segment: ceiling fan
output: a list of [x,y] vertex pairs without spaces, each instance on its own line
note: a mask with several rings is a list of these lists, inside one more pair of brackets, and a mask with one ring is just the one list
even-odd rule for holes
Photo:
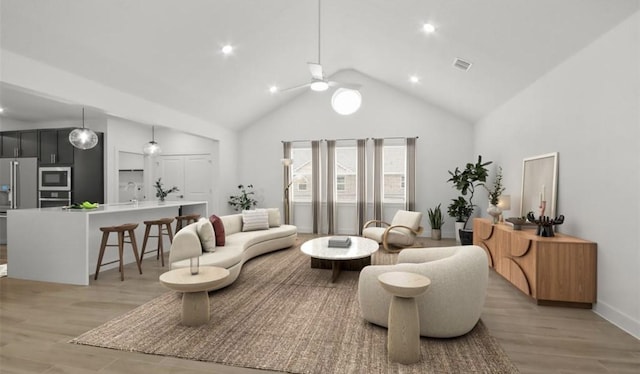
[[270,92],[284,92],[296,90],[302,88],[308,87],[312,90],[318,92],[326,91],[330,87],[337,86],[352,89],[357,89],[361,86],[359,84],[341,83],[329,80],[325,77],[321,63],[321,0],[318,0],[318,58],[317,63],[313,62],[309,62],[307,63],[311,76],[310,82],[284,89],[276,89],[272,88]]

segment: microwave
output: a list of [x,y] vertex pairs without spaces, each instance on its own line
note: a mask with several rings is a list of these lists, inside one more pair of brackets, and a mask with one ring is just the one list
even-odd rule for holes
[[39,167],[39,190],[60,191],[71,191],[71,167]]

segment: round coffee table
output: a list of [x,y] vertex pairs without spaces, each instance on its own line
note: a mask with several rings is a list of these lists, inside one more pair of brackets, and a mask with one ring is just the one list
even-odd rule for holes
[[301,251],[307,255],[311,256],[311,267],[316,268],[332,268],[332,278],[331,282],[335,282],[342,269],[349,270],[360,270],[365,266],[371,264],[371,255],[378,250],[379,245],[376,241],[366,238],[350,236],[351,242],[350,246],[345,248],[337,247],[329,247],[328,242],[331,237],[322,237],[309,240],[302,244]]
[[420,333],[418,309],[415,297],[425,292],[431,283],[430,279],[418,274],[406,272],[389,272],[378,275],[378,280],[383,288],[393,295],[388,313],[388,337],[387,342],[388,356],[390,361],[408,364],[418,362],[420,358]]
[[182,324],[189,326],[196,326],[204,324],[209,321],[210,314],[208,290],[213,288],[222,283],[230,274],[228,270],[220,267],[206,266],[200,266],[198,274],[192,275],[189,268],[181,268],[169,271],[160,275],[159,279],[162,284],[168,288],[176,291],[183,292],[182,303]]

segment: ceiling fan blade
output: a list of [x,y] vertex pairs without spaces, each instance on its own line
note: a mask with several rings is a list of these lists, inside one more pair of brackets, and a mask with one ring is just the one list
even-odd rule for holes
[[310,83],[306,83],[304,84],[295,86],[277,90],[277,93],[289,92],[292,91],[310,86]]
[[319,64],[309,62],[308,64],[310,72],[313,78],[320,80],[324,80],[322,66]]

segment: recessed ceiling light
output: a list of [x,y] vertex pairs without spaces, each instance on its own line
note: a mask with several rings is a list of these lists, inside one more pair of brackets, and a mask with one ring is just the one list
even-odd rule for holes
[[415,75],[411,75],[409,78],[409,81],[414,84],[416,84],[420,82],[420,78],[419,77]]
[[228,44],[224,46],[223,46],[221,50],[224,55],[228,55],[232,53],[234,48],[230,45]]
[[429,23],[425,23],[423,26],[423,31],[428,34],[431,33],[435,32],[435,26]]
[[4,108],[0,107],[0,113],[3,113],[4,112]]
[[273,94],[278,92],[278,87],[274,85],[274,86],[269,87],[269,91],[272,95]]

